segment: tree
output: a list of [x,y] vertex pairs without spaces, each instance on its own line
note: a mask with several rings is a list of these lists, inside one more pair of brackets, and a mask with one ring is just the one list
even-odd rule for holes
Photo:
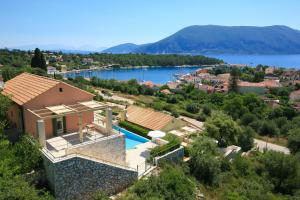
[[214,138],[218,141],[218,145],[222,147],[223,147],[234,144],[235,146],[238,142],[238,138],[242,131],[241,127],[229,116],[225,114],[222,112],[213,112],[211,116],[206,121],[204,125],[205,125],[206,132],[209,136]]
[[210,138],[203,136],[196,138],[192,145],[190,149],[190,156],[191,158],[190,163],[190,167],[192,172],[195,176],[197,178],[207,184],[212,185],[216,183],[217,182],[217,178],[220,172],[221,162],[216,156],[220,156],[219,151],[218,151],[216,142]]
[[279,130],[274,122],[275,121],[270,121],[271,120],[267,121],[264,121],[261,126],[259,130],[259,133],[262,135],[277,136],[279,134]]
[[0,121],[2,121],[2,122],[6,120],[7,112],[9,107],[12,103],[10,99],[6,96],[4,96],[4,95],[0,93]]
[[0,180],[0,199],[13,199],[18,200],[16,199],[29,200],[50,200],[54,199],[49,193],[45,192],[42,190],[38,190],[36,189],[22,178],[23,177],[17,176],[13,177],[1,177]]
[[223,110],[224,108],[224,111],[235,119],[237,119],[241,117],[247,111],[246,107],[243,106],[243,100],[240,96],[236,96],[236,97],[229,99],[225,100]]
[[177,96],[172,95],[170,96],[168,96],[167,99],[167,103],[176,104],[178,101],[176,97]]
[[272,151],[268,151],[263,155],[262,160],[263,165],[268,177],[267,178],[273,183],[275,187],[274,188],[275,192],[280,192],[284,194],[290,194],[292,195],[295,190],[299,190],[300,186],[300,168],[298,159],[294,156],[290,155],[286,155],[282,153]]
[[2,75],[4,82],[5,82],[11,79],[16,76],[17,72],[17,70],[15,68],[11,67],[5,67],[0,71],[2,71]]
[[293,129],[288,132],[288,147],[292,153],[295,153],[300,152],[300,128],[296,128],[298,129]]
[[257,119],[255,115],[250,113],[245,113],[241,118],[241,119],[240,123],[245,126],[247,126],[253,122]]
[[210,116],[210,115],[212,111],[211,105],[205,104],[203,104],[202,107],[202,111],[206,116]]
[[229,91],[232,92],[238,92],[238,83],[240,72],[238,68],[232,68],[231,72],[230,73],[229,87]]
[[264,79],[265,73],[262,71],[258,71],[260,72],[255,72],[254,75],[253,82],[262,82]]
[[253,138],[255,134],[254,130],[250,127],[245,127],[242,134],[239,135],[238,140],[238,144],[242,149],[244,151],[249,151],[253,146],[254,142]]
[[31,60],[31,67],[36,68],[40,68],[44,70],[46,70],[46,62],[42,52],[37,48],[36,48],[34,52],[34,55]]
[[129,190],[126,195],[119,198],[121,200],[140,200],[144,199],[159,200],[190,200],[195,198],[196,186],[194,182],[185,175],[182,169],[178,167],[168,166],[164,166],[159,176],[152,175],[146,179],[142,179],[136,182]]
[[21,137],[20,141],[17,142],[14,146],[14,152],[16,161],[21,164],[19,166],[20,173],[28,173],[32,171],[34,169],[38,169],[42,167],[42,158],[41,153],[39,149],[39,145],[36,140],[35,140],[29,136],[26,136],[26,135]]
[[199,104],[195,103],[191,103],[186,106],[186,111],[191,112],[189,113],[194,113],[194,114],[199,112],[200,109]]
[[242,96],[243,100],[243,104],[250,112],[255,114],[259,116],[257,117],[263,116],[261,115],[265,112],[266,106],[266,105],[262,99],[257,95],[253,93],[248,93]]

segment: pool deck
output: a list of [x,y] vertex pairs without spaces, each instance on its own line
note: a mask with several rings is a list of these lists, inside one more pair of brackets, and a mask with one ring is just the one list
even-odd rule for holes
[[145,163],[148,158],[150,158],[150,152],[154,147],[159,146],[151,141],[150,141],[142,144],[137,145],[134,149],[132,149],[126,150],[126,162],[129,167],[136,168],[140,168],[140,170],[139,171],[145,168]]

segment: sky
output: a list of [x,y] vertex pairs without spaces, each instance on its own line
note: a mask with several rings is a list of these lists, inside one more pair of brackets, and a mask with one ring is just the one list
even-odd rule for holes
[[63,48],[88,49],[92,48],[109,47],[127,42],[139,44],[154,42],[164,38],[176,32],[185,27],[192,25],[206,25],[210,24],[215,25],[238,26],[244,25],[253,26],[285,25],[300,30],[300,0],[46,0],[1,0],[0,5],[0,47],[17,47],[29,45],[57,45]]

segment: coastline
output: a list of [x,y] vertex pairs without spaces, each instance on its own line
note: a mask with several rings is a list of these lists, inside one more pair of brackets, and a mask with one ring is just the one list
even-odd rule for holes
[[225,65],[223,64],[216,64],[214,65],[185,65],[167,66],[136,66],[118,67],[119,68],[108,66],[98,67],[86,69],[74,69],[69,71],[61,72],[57,72],[57,74],[64,75],[72,73],[90,72],[95,71],[101,71],[119,69],[119,70],[134,69],[142,69],[155,68],[166,67],[183,68],[189,68],[200,67],[198,68],[212,67],[221,65]]

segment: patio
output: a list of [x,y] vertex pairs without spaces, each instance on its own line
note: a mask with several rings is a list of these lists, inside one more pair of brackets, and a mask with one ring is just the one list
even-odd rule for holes
[[100,132],[95,130],[87,132],[87,130],[83,130],[83,141],[80,140],[79,133],[77,132],[63,135],[52,138],[46,140],[46,144],[45,149],[49,156],[55,159],[58,158],[63,157],[67,155],[67,149],[73,148],[78,146],[81,145],[89,144],[93,142],[100,140],[98,139],[103,139],[107,136]]
[[146,162],[150,157],[150,152],[154,147],[159,146],[151,141],[144,143],[136,146],[136,148],[127,150],[126,153],[126,163],[129,167],[137,169],[139,176],[143,174],[149,169],[153,166],[151,165]]

